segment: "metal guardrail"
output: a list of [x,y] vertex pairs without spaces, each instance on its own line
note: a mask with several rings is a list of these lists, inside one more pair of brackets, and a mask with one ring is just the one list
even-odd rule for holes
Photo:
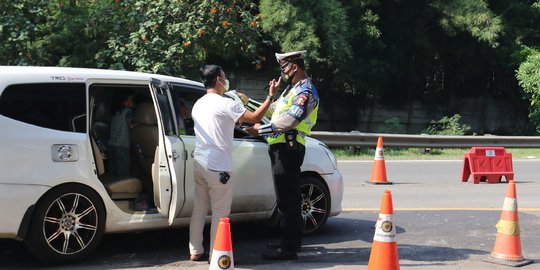
[[383,137],[385,147],[401,147],[424,148],[466,148],[476,146],[498,146],[516,148],[540,148],[540,136],[497,136],[493,135],[477,136],[454,136],[432,135],[415,135],[393,134],[371,133],[349,132],[312,131],[310,136],[321,141],[329,146],[366,146],[375,147],[379,136]]

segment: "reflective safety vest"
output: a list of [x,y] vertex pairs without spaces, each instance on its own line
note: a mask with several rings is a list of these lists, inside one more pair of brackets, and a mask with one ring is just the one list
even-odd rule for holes
[[[318,98],[318,94],[316,90],[312,85],[311,80],[308,79],[300,85],[289,90],[285,96],[281,96],[277,102],[273,113],[271,119],[276,119],[287,114],[293,103],[296,96],[302,92],[309,91],[317,101],[316,105],[310,114],[295,127],[292,131],[298,133],[296,137],[297,141],[303,145],[305,145],[306,141],[305,136],[310,135],[312,127],[316,124],[319,105]],[[269,145],[285,142],[285,133],[289,133],[289,131],[285,132],[277,133],[267,137],[267,141]]]

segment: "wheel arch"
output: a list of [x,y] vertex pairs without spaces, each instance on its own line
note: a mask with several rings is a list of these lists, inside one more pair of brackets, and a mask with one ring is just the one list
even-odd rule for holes
[[[106,214],[107,210],[106,205],[101,195],[93,188],[91,186],[76,182],[69,182],[67,183],[63,183],[58,185],[51,188],[41,195],[39,199],[37,200],[35,204],[29,206],[24,215],[18,230],[16,238],[18,240],[24,240],[28,233],[29,228],[33,218],[36,205],[38,205],[42,202],[44,197],[50,193],[60,188],[68,186],[72,186],[75,190],[77,186],[81,186],[87,188],[96,194]],[[104,222],[106,223],[107,216],[105,213],[104,218]]]
[[305,172],[301,172],[301,177],[308,176],[309,176],[313,177],[317,179],[323,184],[327,191],[329,196],[328,205],[329,209],[332,209],[332,195],[329,188],[328,184],[320,174],[314,171],[303,171]]

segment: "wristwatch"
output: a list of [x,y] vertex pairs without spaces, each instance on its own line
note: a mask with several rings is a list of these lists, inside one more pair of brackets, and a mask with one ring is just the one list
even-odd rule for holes
[[271,95],[267,95],[266,99],[270,99],[272,102],[274,97]]

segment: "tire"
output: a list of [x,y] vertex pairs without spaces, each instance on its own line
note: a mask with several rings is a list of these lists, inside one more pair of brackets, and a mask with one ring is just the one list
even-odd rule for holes
[[330,194],[327,187],[319,178],[308,175],[301,176],[300,182],[302,198],[301,205],[301,211],[304,222],[303,234],[311,234],[320,231],[325,224],[330,214]]
[[27,237],[24,240],[27,249],[38,258],[48,262],[61,264],[70,263],[84,259],[96,248],[103,234],[105,225],[105,208],[99,195],[94,191],[86,186],[69,184],[54,188],[41,198],[34,210]]

